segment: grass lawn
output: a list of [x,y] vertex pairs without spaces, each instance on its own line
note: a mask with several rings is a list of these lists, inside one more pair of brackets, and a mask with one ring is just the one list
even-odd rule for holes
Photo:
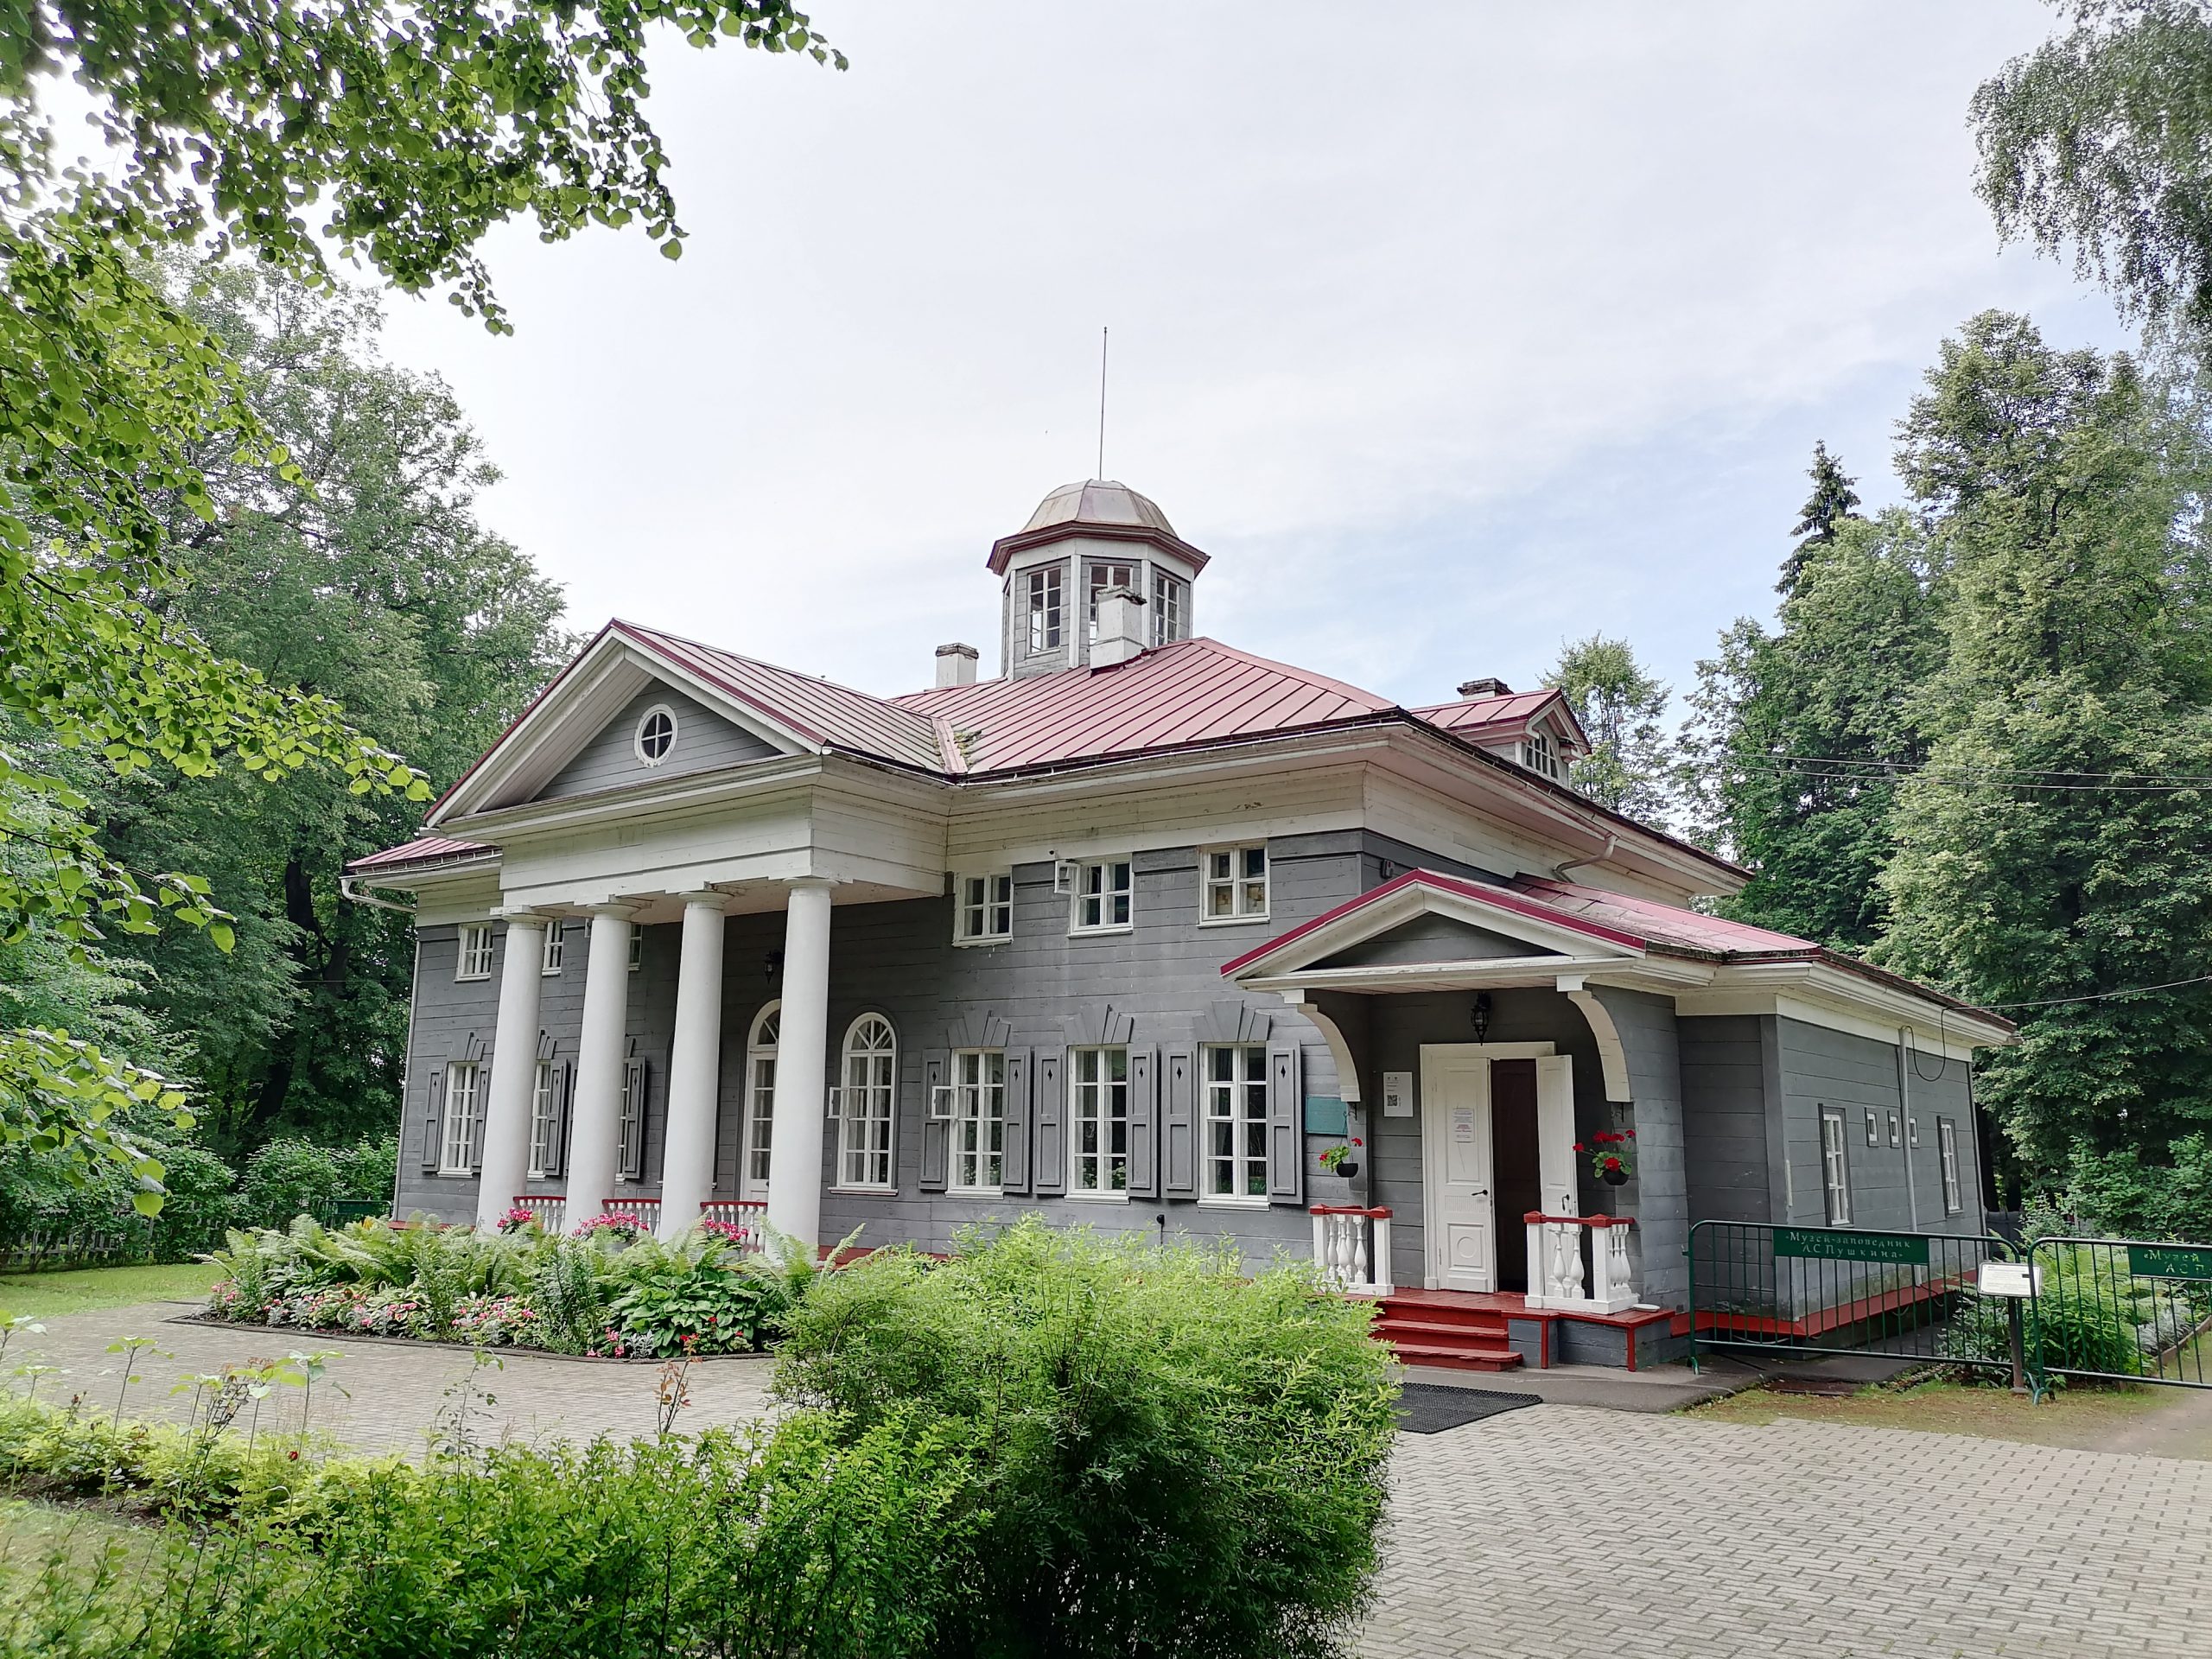
[[219,1271],[206,1263],[184,1263],[62,1271],[0,1276],[0,1313],[41,1319],[156,1300],[200,1300]]
[[2065,1388],[2039,1405],[2012,1395],[2008,1389],[1936,1381],[1902,1389],[1877,1385],[1843,1397],[1826,1397],[1756,1389],[1691,1408],[1690,1415],[1721,1421],[1764,1424],[1783,1418],[1970,1435],[2084,1450],[2120,1451],[2212,1460],[2212,1393],[2191,1389],[2141,1387]]

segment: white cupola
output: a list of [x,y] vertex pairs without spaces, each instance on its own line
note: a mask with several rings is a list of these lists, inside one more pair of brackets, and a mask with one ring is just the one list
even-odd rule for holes
[[1047,494],[1021,530],[995,543],[988,566],[1002,580],[1001,673],[1016,677],[1093,664],[1101,601],[1110,594],[1122,596],[1108,614],[1116,633],[1109,650],[1097,654],[1097,666],[1127,658],[1131,630],[1147,649],[1191,637],[1195,630],[1192,593],[1209,556],[1179,538],[1156,504],[1120,482],[1091,480],[1065,485]]

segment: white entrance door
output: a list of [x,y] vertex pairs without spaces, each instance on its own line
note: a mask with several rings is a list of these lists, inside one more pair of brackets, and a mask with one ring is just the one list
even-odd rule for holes
[[1496,1288],[1490,1058],[1482,1053],[1438,1046],[1423,1050],[1421,1080],[1427,1198],[1427,1281],[1429,1287],[1484,1293]]

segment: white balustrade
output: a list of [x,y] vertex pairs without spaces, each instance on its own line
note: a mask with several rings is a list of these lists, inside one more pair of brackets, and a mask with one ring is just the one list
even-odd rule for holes
[[709,1199],[700,1204],[700,1221],[714,1221],[740,1230],[734,1241],[743,1251],[750,1253],[761,1249],[766,1243],[766,1203],[759,1200]]
[[558,1232],[563,1229],[567,1199],[562,1195],[540,1196],[516,1195],[513,1200],[513,1207],[530,1211],[543,1229],[550,1232]]
[[1345,1294],[1382,1296],[1390,1294],[1390,1210],[1316,1205],[1310,1211],[1313,1231],[1313,1257],[1325,1282]]
[[1606,1216],[1567,1217],[1531,1213],[1525,1217],[1532,1283],[1526,1300],[1529,1308],[1605,1313],[1624,1313],[1637,1304],[1627,1239],[1631,1221]]

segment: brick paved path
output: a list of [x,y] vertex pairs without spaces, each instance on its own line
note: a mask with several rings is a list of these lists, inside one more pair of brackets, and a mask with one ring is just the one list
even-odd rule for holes
[[[1399,1444],[1381,1606],[1359,1644],[1369,1659],[1744,1659],[2050,1656],[2050,1659],[2202,1659],[2212,1651],[2212,1463],[2043,1447],[1963,1437],[1784,1420],[1764,1427],[1547,1405]],[[72,1375],[44,1381],[111,1402],[118,1361],[102,1351],[118,1335],[150,1333],[177,1358],[152,1364],[156,1382],[131,1390],[135,1414],[174,1413],[167,1383],[177,1374],[295,1348],[338,1348],[330,1375],[351,1397],[318,1389],[316,1425],[365,1447],[413,1452],[465,1362],[449,1351],[162,1323],[182,1308],[167,1306],[55,1318],[35,1345]],[[492,1380],[498,1423],[519,1438],[645,1433],[652,1425],[656,1369],[512,1356]],[[766,1362],[737,1358],[695,1367],[686,1427],[744,1420],[766,1409]]]

